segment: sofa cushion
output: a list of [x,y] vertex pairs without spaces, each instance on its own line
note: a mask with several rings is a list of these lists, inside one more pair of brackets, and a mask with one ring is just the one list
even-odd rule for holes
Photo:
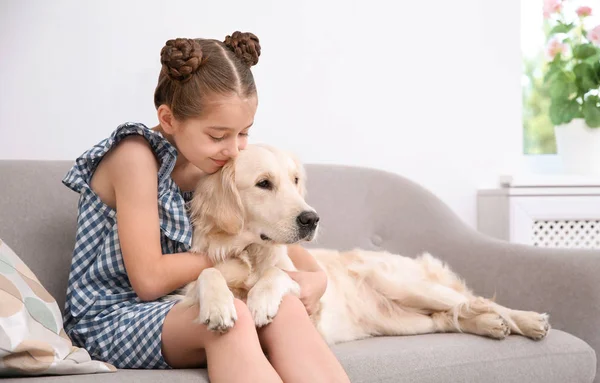
[[63,327],[62,315],[55,299],[44,287],[26,264],[0,239],[0,376],[38,375],[49,374],[78,374],[116,371],[112,365],[97,361],[93,361],[86,350],[73,346]]
[[354,383],[365,382],[502,382],[527,383],[541,382],[593,382],[596,369],[596,359],[594,350],[585,342],[567,333],[557,330],[551,330],[547,338],[541,341],[535,341],[514,334],[501,341],[469,334],[434,334],[400,337],[382,337],[336,345],[335,350]]
[[[547,338],[538,342],[514,335],[500,341],[468,334],[433,334],[399,337],[383,337],[338,344],[332,348],[343,365],[353,383],[389,383],[491,382],[514,383],[593,382],[596,368],[596,358],[593,349],[580,339],[559,330],[551,330]],[[206,370],[120,370],[110,376],[110,382],[208,382]],[[105,382],[105,374],[70,377],[32,378],[26,382],[37,383]],[[8,379],[6,383],[23,381]]]

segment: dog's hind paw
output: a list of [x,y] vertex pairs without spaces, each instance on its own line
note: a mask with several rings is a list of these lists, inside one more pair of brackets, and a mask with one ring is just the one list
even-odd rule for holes
[[502,317],[498,315],[493,313],[483,314],[479,317],[489,316],[488,323],[487,331],[487,335],[495,339],[503,339],[510,335],[510,328],[508,323]]
[[517,324],[523,335],[534,340],[540,340],[546,337],[550,329],[549,318],[548,314],[542,314],[535,312],[519,312],[518,315],[514,315],[513,319]]

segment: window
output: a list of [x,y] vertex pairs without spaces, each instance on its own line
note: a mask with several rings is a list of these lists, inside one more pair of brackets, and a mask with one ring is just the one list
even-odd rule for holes
[[[556,154],[556,148],[554,136],[554,127],[549,118],[550,97],[542,82],[545,70],[544,64],[548,35],[551,28],[550,23],[544,17],[543,12],[544,0],[521,0],[521,28],[522,74],[522,96],[523,106],[522,111],[523,133],[523,153],[527,155],[544,154]],[[585,26],[588,31],[600,23],[600,0],[570,0],[561,2],[566,12],[562,12],[569,17],[577,17],[575,10],[581,6],[588,6],[592,8],[592,15],[585,18]]]

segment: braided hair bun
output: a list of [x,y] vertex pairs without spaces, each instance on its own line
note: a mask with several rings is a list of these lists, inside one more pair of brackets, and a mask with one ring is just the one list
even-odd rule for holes
[[239,58],[249,67],[257,65],[261,50],[258,37],[251,33],[244,33],[237,31],[225,37],[224,44],[235,53],[238,58]]
[[173,80],[183,82],[187,81],[198,69],[202,63],[202,50],[200,45],[195,39],[182,38],[172,39],[167,41],[165,46],[161,49],[161,58],[162,70]]

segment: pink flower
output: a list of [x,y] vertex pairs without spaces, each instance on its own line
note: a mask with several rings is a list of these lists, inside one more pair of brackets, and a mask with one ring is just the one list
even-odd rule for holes
[[567,52],[567,45],[562,43],[561,41],[555,38],[554,38],[549,41],[549,42],[546,49],[546,53],[549,59],[552,60],[554,59],[556,55],[560,53],[560,54],[565,55]]
[[560,0],[544,0],[543,7],[543,14],[545,19],[549,18],[551,14],[557,13],[561,11],[562,7],[562,1]]
[[600,25],[598,25],[587,33],[587,38],[593,43],[599,46],[600,46]]
[[576,14],[577,12],[578,16],[583,17],[590,16],[592,13],[592,8],[588,6],[580,6],[576,11]]

